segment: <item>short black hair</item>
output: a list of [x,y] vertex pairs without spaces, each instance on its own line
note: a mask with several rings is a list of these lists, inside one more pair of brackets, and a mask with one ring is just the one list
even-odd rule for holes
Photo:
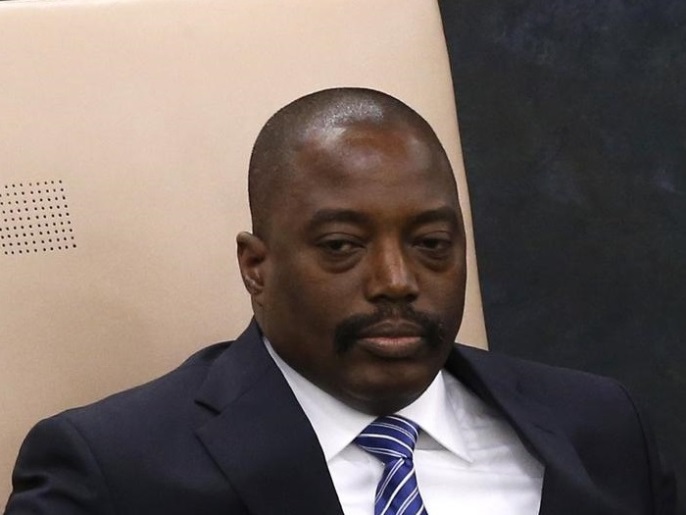
[[345,126],[360,123],[382,126],[396,124],[404,124],[418,131],[446,163],[454,185],[455,184],[450,164],[444,149],[435,133],[427,121],[405,103],[390,95],[373,89],[349,87],[341,87],[318,91],[299,98],[280,109],[267,121],[258,135],[251,154],[248,175],[248,191],[253,233],[261,238],[265,239],[274,196],[282,190],[291,169],[292,160],[309,130]]

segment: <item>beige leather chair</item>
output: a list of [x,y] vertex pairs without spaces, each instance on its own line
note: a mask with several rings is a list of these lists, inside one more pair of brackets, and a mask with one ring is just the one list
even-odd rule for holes
[[0,430],[0,506],[9,493],[11,469],[24,434],[38,419],[142,382],[171,369],[199,347],[236,336],[250,318],[250,307],[237,273],[234,237],[239,230],[249,228],[246,192],[246,170],[251,145],[261,125],[277,108],[306,92],[339,85],[365,86],[384,90],[408,102],[431,122],[446,146],[458,178],[469,234],[469,278],[467,311],[460,339],[484,347],[486,342],[471,233],[469,208],[447,56],[437,4],[430,0],[144,0],[31,0],[0,2]]

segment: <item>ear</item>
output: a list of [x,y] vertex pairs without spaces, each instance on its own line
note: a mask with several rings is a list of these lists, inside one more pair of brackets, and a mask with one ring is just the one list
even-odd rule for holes
[[237,258],[242,278],[246,289],[251,296],[253,301],[259,303],[259,297],[264,289],[265,262],[267,255],[267,248],[265,244],[259,237],[247,232],[242,232],[237,235]]

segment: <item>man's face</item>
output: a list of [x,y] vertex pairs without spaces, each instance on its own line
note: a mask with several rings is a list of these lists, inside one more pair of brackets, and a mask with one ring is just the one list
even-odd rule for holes
[[292,162],[293,173],[273,198],[264,261],[260,264],[261,290],[253,296],[258,321],[277,353],[304,377],[355,409],[375,414],[397,411],[417,398],[428,386],[444,364],[460,324],[464,301],[465,275],[465,242],[459,207],[448,164],[417,131],[400,124],[378,127],[360,124],[339,128],[311,130]]

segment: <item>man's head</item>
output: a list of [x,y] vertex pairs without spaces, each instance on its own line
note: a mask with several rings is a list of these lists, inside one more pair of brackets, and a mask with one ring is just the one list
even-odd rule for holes
[[394,412],[415,400],[427,387],[444,364],[462,319],[466,273],[464,232],[454,178],[447,156],[429,124],[405,104],[383,93],[365,89],[343,88],[320,91],[297,100],[277,112],[262,129],[253,150],[249,173],[249,192],[254,234],[242,233],[238,236],[239,265],[260,327],[280,356],[304,377],[355,409],[375,414]]

